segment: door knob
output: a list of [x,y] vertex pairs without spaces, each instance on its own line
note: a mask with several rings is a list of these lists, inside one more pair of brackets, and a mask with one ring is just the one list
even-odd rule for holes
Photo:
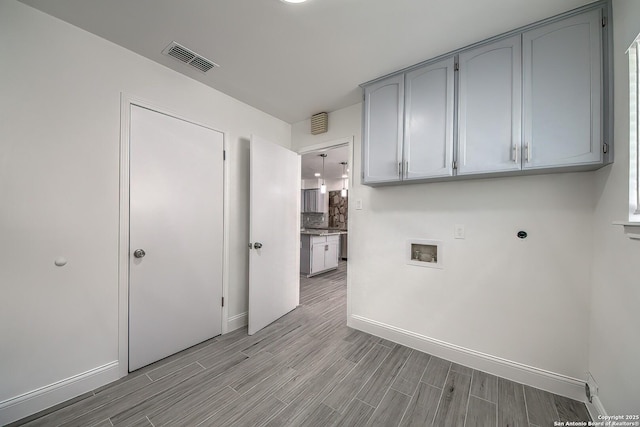
[[263,248],[262,247],[262,243],[258,242],[255,242],[254,244],[254,248],[257,249]]
[[134,251],[134,257],[139,258],[143,258],[146,254],[146,252],[142,249],[138,249]]

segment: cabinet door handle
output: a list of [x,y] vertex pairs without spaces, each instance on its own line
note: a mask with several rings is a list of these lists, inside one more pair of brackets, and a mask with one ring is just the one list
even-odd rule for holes
[[402,176],[402,162],[398,162],[398,166],[397,171],[399,177],[401,178]]
[[512,147],[512,156],[514,163],[518,163],[518,146],[514,144]]
[[328,245],[325,245],[325,251],[328,251]]
[[409,163],[408,159],[405,163],[405,165],[404,174],[405,178],[408,178],[409,168]]
[[526,162],[530,162],[531,158],[531,148],[529,143],[526,143],[525,146],[525,160]]

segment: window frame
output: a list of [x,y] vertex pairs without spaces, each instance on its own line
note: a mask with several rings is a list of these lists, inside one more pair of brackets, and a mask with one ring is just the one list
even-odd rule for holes
[[632,43],[627,52],[629,59],[629,117],[630,121],[629,138],[629,214],[629,222],[640,223],[640,33]]

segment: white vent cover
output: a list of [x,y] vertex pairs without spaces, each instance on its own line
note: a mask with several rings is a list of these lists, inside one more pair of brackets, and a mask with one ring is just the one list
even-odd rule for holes
[[179,44],[173,41],[162,51],[163,54],[174,58],[202,72],[206,72],[215,67],[219,67],[219,65],[201,56]]
[[325,133],[328,131],[328,113],[323,112],[315,114],[311,118],[311,134],[314,135]]

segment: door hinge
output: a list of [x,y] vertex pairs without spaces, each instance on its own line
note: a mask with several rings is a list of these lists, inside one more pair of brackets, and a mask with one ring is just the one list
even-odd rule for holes
[[224,307],[224,297],[222,297],[221,300],[221,306]]
[[459,71],[459,63],[457,62],[455,63],[454,64],[454,71]]
[[602,27],[606,27],[607,23],[607,17],[605,16],[603,17],[602,18]]
[[452,167],[455,171],[457,168],[457,163],[454,159],[452,166]]
[[223,150],[223,161],[227,160],[226,159],[226,150]]
[[606,142],[604,143],[603,144],[603,153],[607,154],[609,150],[609,146]]

